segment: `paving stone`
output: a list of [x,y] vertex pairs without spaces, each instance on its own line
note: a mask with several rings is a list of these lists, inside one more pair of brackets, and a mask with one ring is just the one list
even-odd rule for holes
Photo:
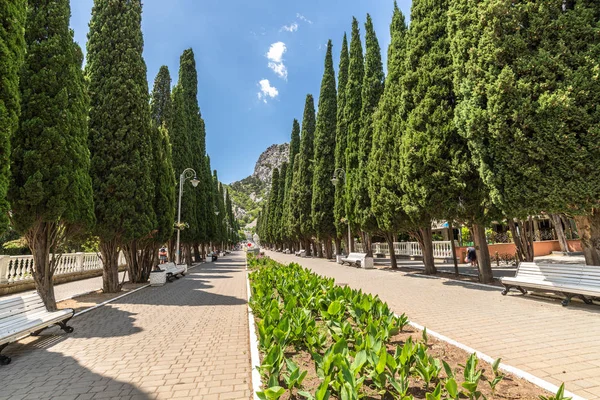
[[[211,389],[218,391],[215,398],[231,393],[228,398],[236,398],[241,392],[246,400],[250,397],[251,371],[249,349],[245,262],[243,253],[237,253],[213,263],[207,263],[190,270],[187,276],[161,287],[152,287],[139,291],[72,320],[73,334],[65,334],[57,329],[49,329],[37,338],[27,338],[8,346],[3,352],[14,359],[9,366],[0,367],[1,400],[9,393],[11,399],[24,398],[29,395],[36,399],[65,398],[91,399],[127,399],[182,398],[211,399],[206,383],[212,383]],[[210,372],[216,372],[220,379],[211,376]]]

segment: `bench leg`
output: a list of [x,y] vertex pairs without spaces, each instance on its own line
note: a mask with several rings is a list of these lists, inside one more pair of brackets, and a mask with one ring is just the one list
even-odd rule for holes
[[33,337],[39,336],[42,331],[48,328],[43,328],[41,329],[40,329],[32,333],[31,332],[31,336],[35,336]]
[[527,293],[527,290],[526,290],[519,286],[517,286],[517,289],[524,295],[528,294]]
[[503,291],[500,293],[504,296],[508,293],[513,286],[505,284],[502,285],[505,287]]
[[[11,358],[0,354],[0,365],[6,365],[10,364],[11,360]],[[7,342],[6,344],[0,345],[0,353],[8,344]]]
[[565,295],[565,299],[561,302],[562,306],[564,306],[565,307],[569,305],[573,296],[572,294],[562,293]]
[[579,295],[578,297],[579,297],[583,300],[585,304],[589,304],[587,305],[593,304],[593,302],[592,298],[588,298],[583,295]]
[[67,325],[71,318],[68,319],[57,323],[57,324],[64,332],[68,333],[72,333],[74,330],[74,328],[70,326]]

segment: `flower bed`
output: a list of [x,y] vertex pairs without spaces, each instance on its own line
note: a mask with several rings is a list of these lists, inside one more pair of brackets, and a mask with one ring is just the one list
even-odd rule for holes
[[543,390],[526,381],[502,374],[497,368],[499,361],[482,369],[477,358],[447,344],[428,338],[426,331],[418,333],[409,327],[406,315],[397,316],[377,297],[346,287],[336,286],[333,279],[323,278],[293,263],[285,266],[267,258],[257,259],[249,256],[251,294],[250,305],[256,318],[256,326],[261,354],[260,370],[265,389],[257,395],[263,399],[319,399],[337,398],[347,400],[362,398],[403,399],[422,398],[427,400],[469,398],[537,399],[541,395],[547,395]]

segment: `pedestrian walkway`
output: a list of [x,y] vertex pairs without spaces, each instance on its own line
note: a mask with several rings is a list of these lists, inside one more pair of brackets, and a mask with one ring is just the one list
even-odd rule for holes
[[373,269],[367,270],[344,266],[321,259],[303,258],[272,252],[265,252],[269,257],[284,263],[295,262],[321,275],[334,278],[336,282],[380,296],[397,313],[406,313],[412,321],[495,358],[502,357],[503,362],[523,370],[557,385],[565,381],[567,390],[588,399],[600,399],[600,307],[574,303],[565,309],[559,301],[515,295],[501,296],[499,288],[469,284],[464,282],[434,278],[397,271]]
[[214,263],[207,263],[189,271],[187,276],[161,287],[149,287],[71,320],[75,331],[68,335],[56,328],[49,329],[37,338],[29,337],[9,346],[2,352],[14,358],[9,366],[0,367],[0,399],[148,399],[249,399],[251,395],[251,378],[246,291],[245,262],[243,253],[235,253]]
[[[90,278],[64,283],[55,285],[55,295],[56,301],[60,301],[68,299],[98,290],[102,289],[103,283],[101,275],[97,277]],[[23,292],[6,295],[6,297],[27,295],[28,294],[35,293],[35,289]],[[127,272],[119,272],[119,280],[123,281],[123,276]]]

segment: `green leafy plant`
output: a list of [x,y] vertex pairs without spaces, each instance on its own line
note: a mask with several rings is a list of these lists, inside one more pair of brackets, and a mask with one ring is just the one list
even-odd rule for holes
[[541,395],[539,396],[540,400],[571,400],[571,397],[566,397],[564,394],[564,382],[559,388],[557,392],[554,396],[543,396]]
[[279,386],[272,386],[274,387],[270,387],[265,390],[261,392],[260,391],[256,393],[258,397],[262,400],[276,400],[280,398],[285,392],[285,389]]
[[488,381],[488,385],[489,384],[493,394],[495,394],[495,390],[497,385],[503,380],[504,376],[499,370],[499,366],[501,362],[501,358],[499,358],[495,360],[495,361],[492,365],[492,369],[494,376],[494,378],[490,381]]
[[481,392],[477,390],[482,374],[482,370],[477,370],[478,358],[474,352],[468,359],[465,366],[461,365],[464,369],[464,381],[461,386],[466,390],[466,395],[471,399],[478,399],[482,396]]
[[307,371],[301,371],[297,364],[293,360],[285,358],[287,370],[287,374],[282,374],[287,387],[290,391],[294,388],[300,388],[307,374]]

